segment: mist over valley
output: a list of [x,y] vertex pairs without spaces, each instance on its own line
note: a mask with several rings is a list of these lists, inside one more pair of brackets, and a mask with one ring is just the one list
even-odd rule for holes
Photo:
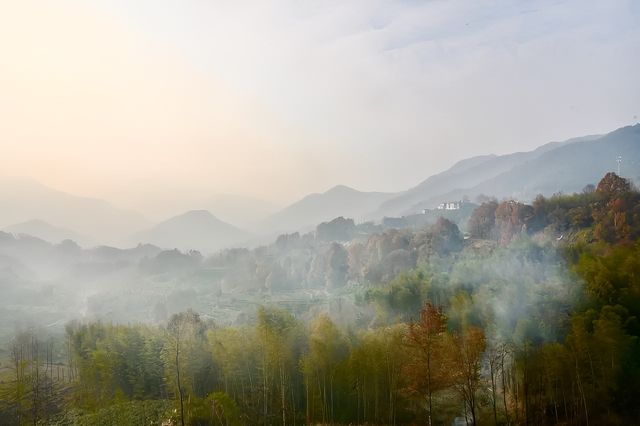
[[357,425],[640,425],[640,86],[636,71],[640,65],[640,8],[631,1],[429,2],[391,1],[302,2],[265,0],[258,2],[21,0],[0,6],[0,425],[108,426]]

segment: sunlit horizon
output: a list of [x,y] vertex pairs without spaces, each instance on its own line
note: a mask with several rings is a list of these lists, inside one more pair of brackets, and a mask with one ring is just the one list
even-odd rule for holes
[[281,207],[309,194],[341,184],[365,191],[401,192],[466,157],[529,150],[548,142],[608,131],[638,121],[640,86],[630,71],[639,65],[638,8],[631,2],[585,3],[540,1],[526,6],[501,4],[485,7],[469,2],[326,3],[316,6],[278,2],[255,4],[184,2],[117,2],[67,0],[53,4],[30,1],[4,2],[1,23],[0,112],[1,174],[29,178],[64,192],[98,198],[158,219],[166,204],[195,207],[216,194],[233,194],[259,199]]

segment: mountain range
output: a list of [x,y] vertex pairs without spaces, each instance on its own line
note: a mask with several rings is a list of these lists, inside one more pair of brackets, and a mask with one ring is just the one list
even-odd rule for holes
[[425,205],[424,201],[448,193],[457,189],[473,187],[479,183],[495,177],[510,170],[519,165],[536,158],[545,153],[554,150],[561,146],[575,142],[594,139],[599,136],[588,136],[574,139],[563,142],[551,142],[541,146],[530,152],[520,152],[504,155],[486,155],[473,157],[459,161],[450,168],[441,173],[433,175],[409,190],[403,192],[383,203],[372,215],[377,217],[398,215],[408,213],[418,205]]
[[559,192],[569,193],[579,191],[586,185],[596,183],[606,172],[617,170],[617,157],[621,157],[620,171],[622,176],[640,183],[640,123],[618,129],[605,135],[591,135],[545,144],[531,151],[500,155],[483,155],[461,160],[445,171],[431,176],[410,189],[398,193],[364,192],[342,185],[336,186],[323,193],[311,194],[274,213],[275,207],[266,202],[230,195],[212,197],[199,204],[205,208],[177,215],[157,224],[153,224],[134,211],[119,209],[104,201],[63,193],[26,179],[0,179],[0,229],[16,234],[29,234],[50,242],[71,239],[86,245],[109,243],[123,245],[150,243],[163,248],[195,249],[208,253],[226,247],[258,243],[279,233],[312,230],[318,224],[340,216],[353,218],[357,222],[414,214],[425,208],[435,208],[439,203],[484,195],[529,201],[539,194],[547,196]]
[[48,223],[53,227],[66,229],[91,239],[105,243],[115,243],[131,233],[151,225],[149,221],[140,214],[134,211],[118,208],[103,200],[69,194],[46,186],[29,179],[9,177],[1,177],[0,182],[0,229],[30,221],[36,220]]
[[[595,184],[605,174],[610,171],[616,171],[618,156],[622,159],[620,170],[621,175],[635,182],[640,182],[640,124],[621,128],[603,136],[591,136],[574,139],[550,147],[546,145],[529,153],[523,153],[514,160],[513,156],[500,156],[480,163],[477,167],[481,172],[471,173],[477,177],[486,169],[494,170],[493,177],[489,172],[483,179],[477,178],[473,184],[462,185],[452,188],[450,184],[430,192],[424,192],[422,197],[402,206],[401,214],[407,214],[426,208],[432,208],[443,202],[451,200],[459,200],[466,196],[473,198],[483,194],[503,198],[512,198],[524,201],[529,201],[539,194],[549,196],[555,193],[571,193],[580,191],[588,184]],[[495,165],[500,159],[509,160],[513,164],[505,170]]]

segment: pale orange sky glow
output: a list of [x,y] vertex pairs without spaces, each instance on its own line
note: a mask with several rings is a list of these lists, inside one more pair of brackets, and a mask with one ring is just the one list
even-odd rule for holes
[[526,4],[501,0],[489,3],[461,0],[425,2],[373,0],[335,1],[312,3],[284,0],[245,1],[89,0],[0,0],[0,176],[24,176],[65,192],[104,199],[156,219],[202,205],[202,200],[217,194],[236,194],[260,198],[282,206],[304,195],[342,184],[369,191],[403,191],[467,156],[532,149],[549,141],[608,131],[635,122],[640,114],[640,86],[635,75],[640,62],[640,31],[637,1],[594,2],[537,0]]
[[211,76],[189,67],[177,52],[159,48],[141,35],[121,26],[107,14],[100,14],[80,2],[66,0],[58,2],[21,1],[3,4],[4,13],[0,15],[0,49],[3,53],[0,68],[0,130],[3,152],[0,162],[2,174],[30,177],[53,187],[78,194],[103,197],[125,205],[143,208],[142,193],[150,197],[171,190],[178,199],[197,192],[233,192],[278,198],[290,195],[293,152],[287,145],[292,137],[266,110],[253,101],[234,94]]

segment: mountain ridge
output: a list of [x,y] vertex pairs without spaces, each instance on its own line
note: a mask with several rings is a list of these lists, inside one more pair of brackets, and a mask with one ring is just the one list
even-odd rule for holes
[[208,210],[200,209],[186,212],[169,218],[145,230],[133,234],[130,238],[130,242],[135,243],[151,244],[160,247],[170,249],[177,248],[181,250],[197,250],[207,253],[211,253],[229,246],[240,243],[249,238],[252,234],[219,219]]
[[5,227],[1,230],[17,235],[24,234],[39,238],[51,243],[59,243],[65,240],[71,240],[85,247],[95,245],[96,241],[91,238],[64,227],[60,227],[39,219],[33,219]]
[[0,180],[0,227],[11,226],[36,218],[45,222],[64,228],[98,241],[109,243],[116,243],[124,236],[151,224],[142,214],[129,209],[121,209],[102,199],[81,196],[72,194],[49,187],[31,179],[2,176]]
[[499,197],[515,198],[522,201],[530,200],[539,194],[548,196],[558,192],[570,193],[579,191],[587,185],[596,183],[600,177],[616,168],[616,159],[620,154],[623,158],[622,176],[636,181],[640,181],[640,124],[621,127],[600,137],[586,137],[570,139],[572,143],[561,145],[517,166],[467,188],[456,188],[446,193],[433,196],[415,204],[403,212],[404,214],[424,208],[431,208],[444,201],[461,199],[465,195],[472,197],[484,194]]
[[345,185],[337,185],[321,193],[311,193],[265,219],[262,223],[263,227],[275,232],[289,232],[310,229],[322,222],[328,221],[340,216],[358,219],[364,218],[368,213],[386,199],[394,195],[393,193],[375,192],[368,192],[360,191]]
[[[589,135],[569,139],[562,142],[549,142],[529,151],[521,151],[502,155],[488,154],[460,160],[448,169],[444,171],[430,176],[418,184],[381,204],[379,208],[370,214],[374,217],[392,216],[396,215],[416,213],[419,209],[413,207],[425,205],[424,200],[436,198],[440,195],[450,193],[456,190],[471,187],[478,183],[494,177],[530,160],[562,146],[589,140],[600,137],[599,135]],[[428,207],[435,207],[433,204]]]

